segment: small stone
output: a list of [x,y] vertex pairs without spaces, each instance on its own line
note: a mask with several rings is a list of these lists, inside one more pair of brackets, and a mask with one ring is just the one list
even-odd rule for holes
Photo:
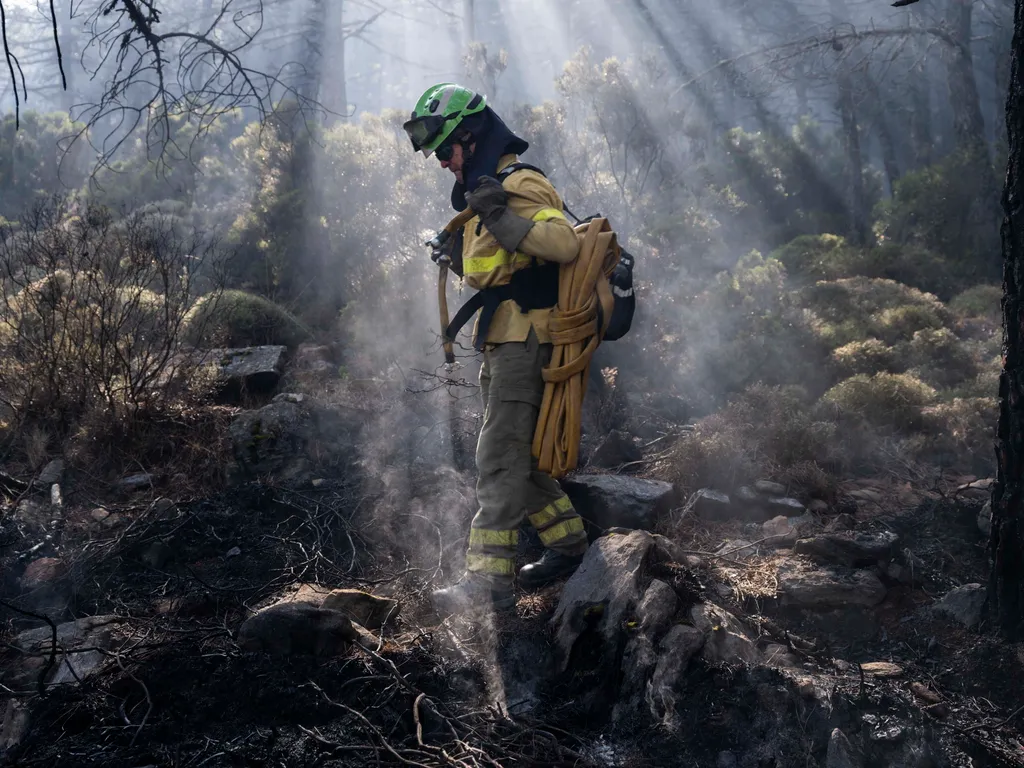
[[797,499],[785,497],[770,497],[767,501],[768,508],[775,512],[790,516],[798,516],[803,514],[806,510],[805,506]]
[[62,510],[64,505],[62,493],[60,485],[55,483],[50,486],[50,500],[51,508],[55,511]]
[[324,485],[326,481],[322,478],[315,478],[311,480],[311,484],[314,488],[318,488]]
[[852,530],[856,528],[856,519],[851,513],[842,513],[836,517],[827,525],[826,530],[830,532],[837,532],[841,531]]
[[280,393],[273,398],[272,402],[284,402],[296,404],[301,404],[305,401],[306,397],[304,394],[298,393]]
[[811,512],[817,514],[823,514],[829,511],[829,506],[827,502],[819,499],[811,499],[807,505],[807,509]]
[[724,542],[715,553],[716,557],[728,560],[744,562],[757,555],[757,546],[748,541],[741,539],[735,539]]
[[954,589],[949,592],[940,600],[932,606],[932,611],[949,616],[966,627],[973,627],[981,623],[987,598],[987,590],[982,584],[972,583]]
[[864,674],[879,678],[888,679],[901,677],[904,673],[903,668],[896,664],[889,662],[879,661],[862,663],[860,667]]
[[102,522],[109,518],[112,514],[108,510],[102,507],[97,507],[90,511],[90,517],[97,522]]
[[138,473],[122,478],[116,482],[117,489],[128,491],[136,491],[153,486],[154,480],[153,476],[149,473]]
[[43,489],[48,488],[54,484],[60,484],[63,480],[65,469],[65,463],[61,458],[57,458],[50,461],[41,471],[36,481],[36,486]]
[[692,501],[692,508],[695,514],[703,520],[712,521],[724,521],[732,518],[732,508],[730,497],[725,493],[705,488],[697,491]]
[[931,716],[940,719],[946,718],[950,712],[949,706],[944,702],[923,706],[924,711]]
[[985,538],[991,538],[992,526],[992,509],[991,500],[987,500],[979,512],[977,521],[979,530]]
[[240,556],[242,553],[241,547],[235,546],[228,550],[225,555],[225,559],[231,559],[229,558]]
[[765,663],[769,666],[783,668],[793,668],[798,666],[799,662],[795,655],[792,654],[787,646],[779,644],[770,644],[764,649]]
[[760,498],[756,491],[748,486],[744,486],[737,488],[733,495],[735,500],[738,502],[746,504],[754,504],[759,502]]
[[941,701],[941,697],[926,684],[921,682],[912,682],[910,686],[911,692],[920,700],[928,704],[936,704]]
[[327,610],[338,611],[350,618],[354,622],[369,629],[378,629],[388,622],[393,622],[398,615],[400,606],[397,600],[378,596],[355,589],[337,589],[331,591],[321,603],[321,607]]
[[174,518],[176,506],[172,500],[162,497],[154,501],[151,508],[153,516],[158,520],[168,520]]
[[785,485],[776,482],[765,480],[758,480],[755,484],[755,490],[759,493],[768,496],[780,497],[785,496],[787,489]]
[[60,558],[52,557],[44,557],[33,561],[28,564],[19,581],[20,586],[26,590],[34,590],[48,585],[62,578],[67,572],[66,566]]

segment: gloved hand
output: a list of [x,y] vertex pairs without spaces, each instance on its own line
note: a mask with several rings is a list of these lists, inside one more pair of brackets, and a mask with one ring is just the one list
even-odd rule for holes
[[448,265],[458,276],[463,277],[462,257],[463,233],[461,229],[452,235],[439,242],[435,239],[427,244],[431,246],[431,259],[438,265]]
[[499,181],[492,177],[482,175],[476,188],[465,196],[471,209],[479,215],[482,223],[508,253],[515,252],[526,235],[535,223],[508,210],[508,194]]

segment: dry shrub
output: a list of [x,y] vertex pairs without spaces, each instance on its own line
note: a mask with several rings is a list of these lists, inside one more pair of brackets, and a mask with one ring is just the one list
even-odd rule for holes
[[976,397],[972,398],[956,398],[949,402],[926,407],[922,412],[926,434],[920,449],[921,458],[934,458],[953,459],[976,471],[991,471],[994,457],[995,428],[998,416],[998,400],[994,397]]
[[872,374],[883,371],[894,371],[897,367],[897,357],[896,350],[878,339],[869,339],[862,341],[851,342],[832,351],[830,358],[831,364],[842,379],[859,374]]
[[[53,441],[54,448],[89,424],[90,441],[103,439],[124,443],[125,432],[150,417],[180,406],[181,391],[165,386],[170,379],[188,380],[189,357],[178,354],[184,318],[195,299],[196,285],[212,265],[205,262],[213,247],[196,232],[182,234],[179,223],[160,216],[136,214],[117,220],[107,209],[87,207],[78,211],[59,198],[28,211],[17,224],[0,229],[0,398],[23,434],[42,429]],[[31,439],[20,446],[34,463],[47,448],[33,449]]]
[[800,291],[800,302],[809,316],[808,320],[818,338],[833,350],[851,342],[877,338],[891,345],[901,341],[910,341],[918,330],[943,328],[952,324],[953,316],[935,296],[891,280],[858,277],[831,281],[821,281]]
[[773,477],[799,484],[808,492],[827,493],[832,484],[831,469],[838,456],[837,424],[816,417],[809,405],[806,391],[796,386],[772,387],[754,384],[719,412],[699,421],[693,432],[680,440],[663,468],[670,479],[691,490],[705,486],[728,489],[765,477]]
[[294,315],[265,297],[239,290],[226,290],[220,294],[201,298],[189,312],[185,320],[183,337],[187,343],[201,347],[241,347],[265,345],[281,345],[294,348],[311,336],[310,331]]
[[942,388],[949,388],[973,379],[979,374],[979,368],[968,346],[947,328],[917,331],[910,342],[904,346],[906,357],[912,367],[912,371],[918,378],[935,387]]
[[949,303],[950,309],[960,317],[967,318],[982,318],[994,323],[999,323],[1001,316],[1001,303],[1003,295],[1003,290],[1001,286],[986,284],[980,284],[972,287],[955,296]]
[[909,374],[878,373],[872,376],[858,374],[838,384],[823,395],[822,402],[837,407],[844,418],[870,424],[877,427],[893,427],[900,430],[916,430],[923,424],[922,409],[936,399],[936,393],[933,388]]

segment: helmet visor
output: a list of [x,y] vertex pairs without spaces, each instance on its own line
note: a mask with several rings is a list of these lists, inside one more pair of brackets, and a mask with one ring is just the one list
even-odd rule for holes
[[415,150],[422,151],[441,134],[447,119],[439,115],[429,115],[411,119],[403,124],[403,128],[409,136]]

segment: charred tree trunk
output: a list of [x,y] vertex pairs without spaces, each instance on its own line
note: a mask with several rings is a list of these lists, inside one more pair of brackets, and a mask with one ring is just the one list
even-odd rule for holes
[[996,440],[997,480],[993,496],[993,529],[991,545],[994,558],[991,586],[992,603],[1000,626],[1005,634],[1017,641],[1024,636],[1024,294],[1024,140],[1024,0],[1016,0],[1012,61],[1006,119],[1009,151],[1009,161],[1003,198],[1004,217],[1002,231],[1004,278],[1003,320],[1004,324],[1004,367],[1000,380],[1000,415]]
[[475,14],[475,0],[463,0],[463,45],[464,49],[468,49],[469,45],[476,41]]
[[846,157],[846,189],[848,213],[848,220],[846,236],[853,243],[858,245],[866,243],[868,228],[865,191],[863,176],[863,160],[860,142],[860,132],[856,109],[852,79],[849,73],[844,72],[839,75],[839,91],[838,106],[841,119],[844,150]]

